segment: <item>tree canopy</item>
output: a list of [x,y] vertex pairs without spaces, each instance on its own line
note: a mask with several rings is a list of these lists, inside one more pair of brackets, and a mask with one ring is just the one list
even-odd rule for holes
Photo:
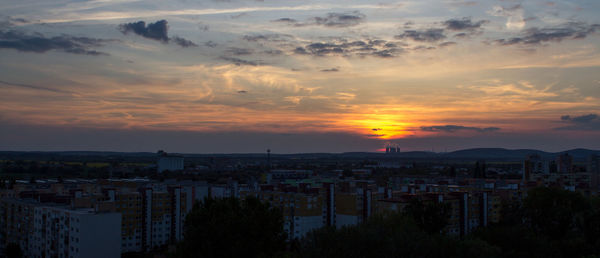
[[600,199],[586,197],[579,193],[555,188],[537,188],[531,190],[522,202],[517,201],[509,202],[503,209],[503,218],[500,223],[481,228],[461,238],[444,235],[441,230],[446,226],[448,207],[436,202],[424,202],[415,198],[401,213],[389,213],[373,216],[362,224],[340,228],[326,227],[310,232],[303,238],[286,243],[286,235],[283,231],[283,218],[281,212],[254,198],[244,200],[232,199],[214,200],[210,198],[196,205],[186,219],[185,230],[185,240],[178,245],[175,256],[180,257],[386,257],[597,257],[600,252]]
[[184,235],[184,240],[178,244],[175,256],[180,257],[272,257],[285,251],[287,237],[283,227],[283,218],[279,210],[254,198],[248,198],[241,200],[235,198],[217,199],[206,198],[203,202],[196,203],[192,210],[186,217]]

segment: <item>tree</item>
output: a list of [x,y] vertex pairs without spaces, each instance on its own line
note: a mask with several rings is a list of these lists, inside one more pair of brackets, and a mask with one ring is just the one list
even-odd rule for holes
[[9,258],[19,258],[23,257],[23,254],[19,244],[15,243],[8,243],[6,247],[6,257]]
[[343,177],[345,178],[349,178],[353,177],[353,173],[351,169],[344,169],[342,173]]
[[252,197],[241,200],[236,198],[216,199],[207,198],[202,202],[196,203],[191,212],[187,215],[184,230],[184,240],[178,244],[175,256],[180,257],[275,257],[285,251],[287,235],[283,230],[283,216],[279,210]]
[[449,205],[435,201],[431,201],[425,202],[417,198],[413,198],[404,210],[404,214],[409,217],[413,218],[418,227],[426,232],[430,233],[439,233],[448,223],[448,216],[450,209]]
[[541,233],[553,239],[562,239],[570,231],[577,228],[582,222],[583,218],[583,212],[589,209],[589,203],[581,194],[560,189],[546,188],[536,188],[529,191],[523,205],[524,216],[528,225],[537,233]]
[[444,253],[446,249],[441,247],[444,238],[436,238],[426,233],[416,226],[413,220],[399,213],[390,213],[385,216],[377,215],[369,218],[367,222],[353,226],[345,226],[339,229],[332,227],[326,227],[308,233],[306,237],[301,240],[298,255],[300,257],[405,257],[437,257],[436,252]]

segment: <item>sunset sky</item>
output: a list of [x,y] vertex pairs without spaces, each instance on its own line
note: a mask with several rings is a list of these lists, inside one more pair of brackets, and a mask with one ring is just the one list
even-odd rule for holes
[[538,1],[488,0],[484,1],[432,0],[399,1],[193,0],[167,1],[163,0],[17,1],[0,0],[0,150],[42,150],[165,151],[189,153],[221,153],[262,152],[271,147],[274,153],[378,151],[388,143],[398,144],[403,151],[416,150],[445,151],[477,147],[530,148],[552,151],[580,148],[600,149],[600,0]]

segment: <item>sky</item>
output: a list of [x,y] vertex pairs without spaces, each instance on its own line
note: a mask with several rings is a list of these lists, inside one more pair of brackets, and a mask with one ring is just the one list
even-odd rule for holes
[[187,153],[234,153],[263,152],[269,148],[275,153],[381,151],[387,145],[399,146],[402,151],[423,150],[439,152],[478,147],[521,148],[560,151],[575,148],[600,149],[600,0],[543,1],[494,0],[472,1],[450,0],[381,1],[213,0],[76,0],[16,1],[0,0],[0,150],[51,151],[72,150],[123,151],[164,151]]

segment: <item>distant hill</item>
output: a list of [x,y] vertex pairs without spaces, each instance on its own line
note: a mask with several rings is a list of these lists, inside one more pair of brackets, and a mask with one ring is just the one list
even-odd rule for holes
[[600,155],[600,151],[596,150],[580,149],[576,149],[553,153],[532,149],[520,149],[512,150],[500,148],[477,148],[475,149],[469,149],[456,151],[443,154],[442,156],[448,158],[468,158],[475,159],[473,158],[484,159],[505,159],[522,160],[528,155],[533,154],[537,154],[544,158],[549,159],[554,158],[562,154],[567,153],[573,156],[574,159],[579,161],[587,159],[592,154]]
[[[387,154],[378,152],[357,152],[335,153],[311,153],[281,154],[271,153],[272,158],[311,159],[344,158],[362,159],[366,158],[411,159],[437,159],[460,160],[502,160],[519,161],[524,159],[528,155],[533,154],[537,154],[546,159],[552,159],[563,153],[568,153],[573,156],[576,161],[584,161],[592,154],[600,155],[600,151],[596,150],[582,149],[575,149],[558,152],[548,152],[532,149],[517,149],[513,150],[501,148],[473,148],[444,153],[440,153],[423,151],[413,151]],[[154,159],[157,153],[149,152],[118,152],[96,151],[70,151],[48,152],[32,151],[28,152],[18,151],[0,151],[0,157],[47,159],[53,157],[73,157],[90,158],[94,157],[111,158],[133,158]],[[223,157],[226,158],[264,158],[267,153],[196,154],[187,153],[182,156],[190,158]]]
[[544,157],[551,156],[551,153],[546,152],[538,150],[530,149],[522,149],[512,150],[500,148],[477,148],[471,149],[460,150],[443,154],[444,157],[451,158],[469,158],[492,159],[496,158],[509,159],[522,159],[530,154],[537,154]]

